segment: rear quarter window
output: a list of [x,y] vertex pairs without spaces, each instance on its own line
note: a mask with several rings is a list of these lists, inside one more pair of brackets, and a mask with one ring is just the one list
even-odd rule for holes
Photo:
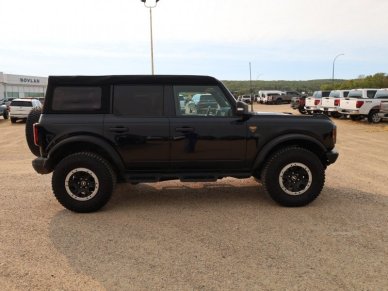
[[99,87],[89,87],[75,86],[73,87],[56,87],[54,90],[52,100],[52,105],[51,107],[53,111],[66,111],[89,112],[94,112],[102,110],[102,89]]

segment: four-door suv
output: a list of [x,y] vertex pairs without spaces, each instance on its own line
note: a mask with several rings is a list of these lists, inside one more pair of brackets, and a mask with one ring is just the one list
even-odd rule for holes
[[[106,204],[111,196],[116,182],[153,182],[177,179],[184,181],[215,181],[224,177],[244,178],[255,177],[263,182],[264,187],[275,201],[284,206],[303,206],[314,200],[320,193],[324,184],[326,167],[337,160],[338,154],[335,149],[336,137],[336,127],[327,116],[295,116],[277,113],[250,113],[246,103],[236,101],[222,83],[215,78],[204,76],[70,76],[65,77],[49,77],[45,103],[39,121],[33,128],[35,144],[39,146],[40,154],[32,163],[37,173],[46,174],[52,172],[52,189],[57,199],[64,207],[77,212],[89,212],[98,210]],[[209,110],[181,111],[181,96],[191,100],[197,95],[206,96]]]
[[14,123],[19,119],[21,119],[26,120],[29,114],[32,110],[36,108],[40,108],[42,106],[39,100],[35,99],[15,99],[13,100],[12,100],[9,107],[10,109],[10,118],[12,123]]

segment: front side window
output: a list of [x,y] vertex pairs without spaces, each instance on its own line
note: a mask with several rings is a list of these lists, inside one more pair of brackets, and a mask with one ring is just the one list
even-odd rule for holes
[[[228,100],[222,91],[218,86],[174,86],[174,96],[176,111],[177,116],[221,116],[232,116],[232,108]],[[183,103],[182,100],[182,96],[183,98]]]
[[64,87],[57,87],[54,89],[52,101],[52,109],[55,111],[68,111],[89,112],[93,112],[101,110],[102,106],[102,89],[99,87],[76,86],[72,87],[62,86]]
[[157,117],[162,116],[164,112],[163,108],[164,108],[163,86],[143,85],[115,85],[114,88],[114,97],[113,108],[114,114],[123,115],[151,117]]

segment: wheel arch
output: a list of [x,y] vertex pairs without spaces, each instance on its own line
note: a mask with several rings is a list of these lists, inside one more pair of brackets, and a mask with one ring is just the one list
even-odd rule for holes
[[321,161],[325,168],[326,164],[325,154],[327,150],[324,145],[312,137],[301,134],[290,134],[283,136],[279,137],[267,143],[260,151],[257,156],[253,165],[253,169],[256,174],[255,176],[259,177],[264,166],[268,159],[276,152],[283,148],[288,147],[295,146],[307,149],[316,154]]
[[47,165],[50,170],[53,170],[58,163],[65,157],[71,154],[78,152],[91,152],[99,155],[108,161],[118,176],[121,177],[120,173],[123,173],[125,169],[124,164],[120,156],[110,143],[100,138],[93,136],[85,135],[83,136],[78,136],[70,137],[61,141],[52,148],[49,153],[48,158]]

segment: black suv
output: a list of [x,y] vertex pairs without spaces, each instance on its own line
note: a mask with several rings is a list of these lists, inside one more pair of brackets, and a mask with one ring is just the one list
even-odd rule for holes
[[[337,160],[338,154],[334,149],[336,138],[336,126],[325,116],[294,116],[286,114],[249,112],[247,104],[236,101],[224,85],[214,77],[202,76],[49,76],[46,98],[40,121],[33,126],[35,144],[39,147],[40,155],[32,163],[37,173],[46,174],[52,172],[52,188],[57,199],[64,207],[77,212],[89,212],[98,210],[108,202],[116,182],[155,182],[176,179],[183,181],[215,181],[224,177],[247,178],[252,176],[262,181],[265,188],[274,200],[285,206],[303,206],[314,200],[320,193],[324,184],[326,167]],[[203,105],[195,110],[182,110],[185,103],[196,107],[195,96],[205,96],[209,103],[206,109]]]

